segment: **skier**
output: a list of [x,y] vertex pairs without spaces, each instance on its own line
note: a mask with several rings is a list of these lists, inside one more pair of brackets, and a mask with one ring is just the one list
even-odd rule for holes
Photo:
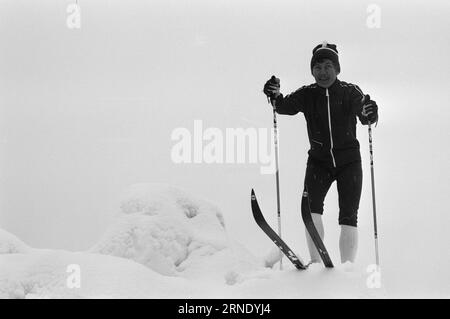
[[[263,91],[270,99],[277,113],[281,114],[294,115],[300,112],[304,114],[306,121],[310,146],[304,183],[305,190],[308,192],[312,218],[322,240],[324,236],[324,230],[322,219],[324,199],[332,183],[336,180],[339,199],[339,223],[341,230],[339,242],[341,262],[355,262],[358,242],[357,218],[362,186],[362,169],[359,143],[356,137],[356,116],[364,126],[378,121],[378,106],[368,95],[364,95],[358,86],[336,79],[340,72],[339,56],[336,45],[324,42],[314,48],[310,66],[315,83],[305,86],[286,96],[280,93],[280,80],[274,76],[265,83]],[[321,258],[308,232],[306,232],[308,249],[313,263],[319,263]]]

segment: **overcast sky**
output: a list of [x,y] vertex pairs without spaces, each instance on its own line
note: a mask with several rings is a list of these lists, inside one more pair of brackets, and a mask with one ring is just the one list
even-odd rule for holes
[[[33,247],[86,249],[94,244],[118,209],[118,198],[125,187],[138,182],[160,182],[181,187],[208,199],[222,208],[231,233],[245,241],[245,226],[253,226],[249,209],[250,188],[255,187],[266,210],[274,213],[275,200],[274,175],[260,175],[259,164],[176,164],[171,160],[172,132],[181,126],[193,132],[194,120],[202,120],[204,128],[271,128],[271,111],[262,92],[263,83],[273,74],[281,78],[281,90],[285,94],[313,81],[309,67],[313,47],[325,40],[336,44],[340,54],[341,80],[357,84],[378,102],[381,120],[374,134],[377,182],[380,203],[396,203],[396,207],[384,206],[388,213],[421,205],[448,219],[441,211],[448,193],[449,131],[449,112],[450,1],[219,1],[81,0],[81,29],[69,29],[66,24],[68,0],[0,0],[0,227],[14,233]],[[280,160],[283,204],[287,217],[294,219],[303,180],[308,143],[303,115],[292,117],[280,116]],[[370,197],[366,127],[359,126],[358,131],[363,154],[365,175],[362,208],[369,209]],[[368,28],[368,8],[373,2],[380,8],[380,28]],[[331,194],[328,201],[336,212],[336,198]],[[434,200],[413,202],[425,194]]]

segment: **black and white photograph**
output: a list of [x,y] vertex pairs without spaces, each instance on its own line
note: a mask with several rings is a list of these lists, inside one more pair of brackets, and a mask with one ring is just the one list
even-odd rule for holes
[[[450,299],[450,0],[314,0],[0,0],[0,299],[121,299],[178,300],[169,311],[180,316],[215,317],[268,317],[274,310],[272,301],[310,299]],[[220,308],[207,302],[220,301]]]

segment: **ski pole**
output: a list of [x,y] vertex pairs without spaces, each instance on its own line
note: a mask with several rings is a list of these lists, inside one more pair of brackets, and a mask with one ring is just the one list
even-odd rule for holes
[[378,239],[377,221],[376,212],[375,190],[374,175],[373,153],[372,136],[372,130],[370,120],[369,122],[368,128],[369,140],[370,161],[371,173],[371,177],[372,195],[373,209],[374,231],[375,247],[375,251],[377,270],[379,270],[380,264],[379,260]]
[[[277,202],[277,208],[278,230],[278,234],[281,239],[281,224],[280,201],[279,173],[278,154],[278,131],[277,126],[276,107],[269,97],[268,98],[268,102],[272,105],[273,109],[273,115],[274,137],[275,154],[276,172],[276,180]],[[282,253],[280,249],[279,253],[280,255],[280,270],[284,269],[283,268],[282,263]]]

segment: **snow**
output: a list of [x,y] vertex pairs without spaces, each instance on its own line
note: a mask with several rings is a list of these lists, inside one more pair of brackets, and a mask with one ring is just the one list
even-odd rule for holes
[[[214,277],[210,274],[221,273],[234,266],[244,269],[255,269],[260,266],[255,259],[245,258],[251,254],[227,237],[223,215],[217,207],[201,199],[196,198],[179,189],[165,185],[155,184],[137,184],[130,187],[125,193],[122,200],[120,213],[115,222],[97,244],[88,251],[93,253],[105,254],[130,259],[142,264],[160,274],[168,276],[179,276],[189,278]],[[213,267],[215,272],[207,271]]]
[[[140,264],[126,259],[97,254],[68,252],[64,251],[41,251],[30,254],[17,254],[0,257],[0,298],[131,298],[158,298],[179,297],[191,294],[191,287],[181,278],[175,280],[171,277],[162,276]],[[80,288],[70,288],[67,283],[70,273],[67,272],[69,265],[79,265],[81,272]]]
[[283,270],[279,269],[277,248],[266,246],[265,257],[255,256],[242,244],[228,236],[224,215],[215,205],[174,187],[156,184],[135,184],[124,192],[117,217],[110,227],[90,250],[81,252],[30,248],[16,237],[4,230],[0,230],[0,298],[275,298],[384,298],[393,296],[384,287],[370,288],[371,281],[376,284],[376,278],[367,273],[367,268],[359,264],[336,265],[335,269],[326,269],[320,264],[314,264],[306,271],[296,270],[285,257]]

